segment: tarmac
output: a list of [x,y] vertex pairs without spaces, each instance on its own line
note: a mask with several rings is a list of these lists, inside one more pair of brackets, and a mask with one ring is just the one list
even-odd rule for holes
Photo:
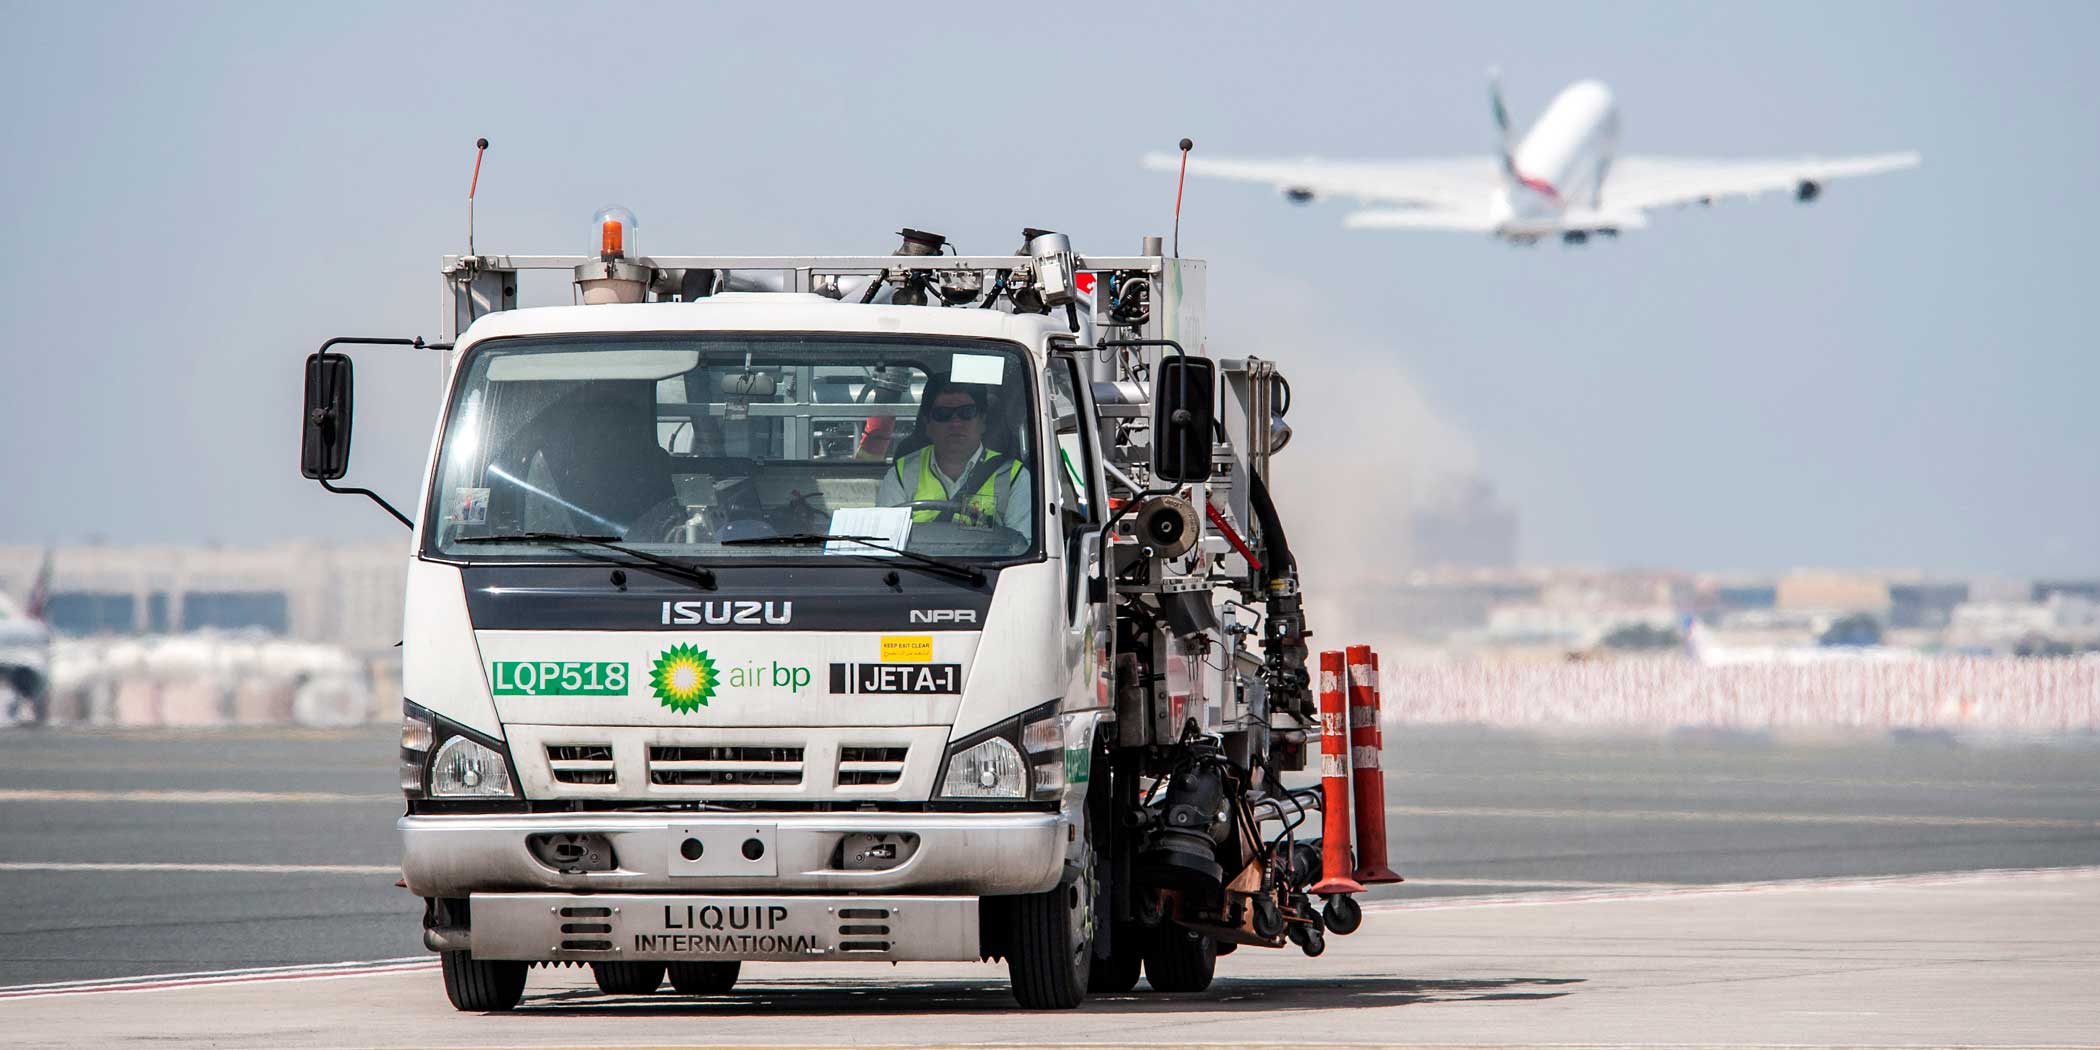
[[127,734],[0,733],[0,887],[13,907],[0,920],[0,1037],[9,1046],[407,1047],[412,1046],[1316,1046],[2100,1046],[2100,765],[2089,748],[1971,749],[1941,741],[1813,747],[1714,739],[1575,741],[1456,731],[1420,732],[1391,752],[1388,825],[1407,884],[1385,889],[1356,935],[1330,938],[1323,957],[1246,949],[1220,960],[1218,982],[1205,994],[1095,996],[1077,1011],[1046,1014],[1015,1010],[996,964],[752,964],[731,996],[604,998],[583,969],[535,969],[524,1005],[513,1015],[456,1014],[415,934],[417,902],[392,886],[391,730]]

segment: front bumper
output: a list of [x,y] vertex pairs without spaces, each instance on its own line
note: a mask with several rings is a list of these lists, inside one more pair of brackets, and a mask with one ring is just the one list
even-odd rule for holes
[[808,961],[867,959],[886,961],[975,961],[981,957],[979,903],[974,897],[851,897],[517,894],[475,894],[470,901],[472,917],[469,945],[476,959],[593,961],[708,961],[725,960]]
[[[404,816],[397,825],[404,837],[403,871],[410,891],[427,898],[542,892],[717,894],[770,893],[1006,895],[1039,892],[1056,885],[1063,871],[1068,833],[1064,816],[1054,811],[1003,813],[577,813]],[[546,835],[597,835],[609,843],[615,859],[610,870],[565,872],[535,856],[531,841]],[[884,836],[901,844],[895,862],[880,868],[848,856],[870,836]],[[689,839],[700,843],[697,860],[685,857]],[[759,857],[745,859],[755,838]]]

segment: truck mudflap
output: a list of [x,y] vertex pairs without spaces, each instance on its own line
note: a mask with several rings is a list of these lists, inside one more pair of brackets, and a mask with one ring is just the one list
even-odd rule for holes
[[980,958],[979,898],[962,896],[728,896],[730,895],[528,894],[474,894],[471,899],[470,949],[476,959],[544,961],[834,961],[851,958],[896,961],[974,961]]

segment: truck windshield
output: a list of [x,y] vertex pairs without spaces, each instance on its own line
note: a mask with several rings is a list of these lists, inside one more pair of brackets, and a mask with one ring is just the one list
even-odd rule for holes
[[527,535],[592,535],[703,563],[880,554],[866,543],[835,541],[803,545],[731,542],[799,534],[853,536],[941,559],[1016,559],[1036,551],[1038,489],[1030,372],[1018,347],[1001,341],[739,334],[499,340],[472,347],[449,404],[425,532],[429,553],[475,559],[565,560],[579,556],[572,547]]

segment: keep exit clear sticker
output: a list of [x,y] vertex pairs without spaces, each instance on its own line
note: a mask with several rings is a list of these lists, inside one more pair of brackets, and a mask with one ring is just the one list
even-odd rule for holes
[[885,663],[928,662],[932,659],[933,638],[929,635],[885,635],[880,638],[880,660]]

